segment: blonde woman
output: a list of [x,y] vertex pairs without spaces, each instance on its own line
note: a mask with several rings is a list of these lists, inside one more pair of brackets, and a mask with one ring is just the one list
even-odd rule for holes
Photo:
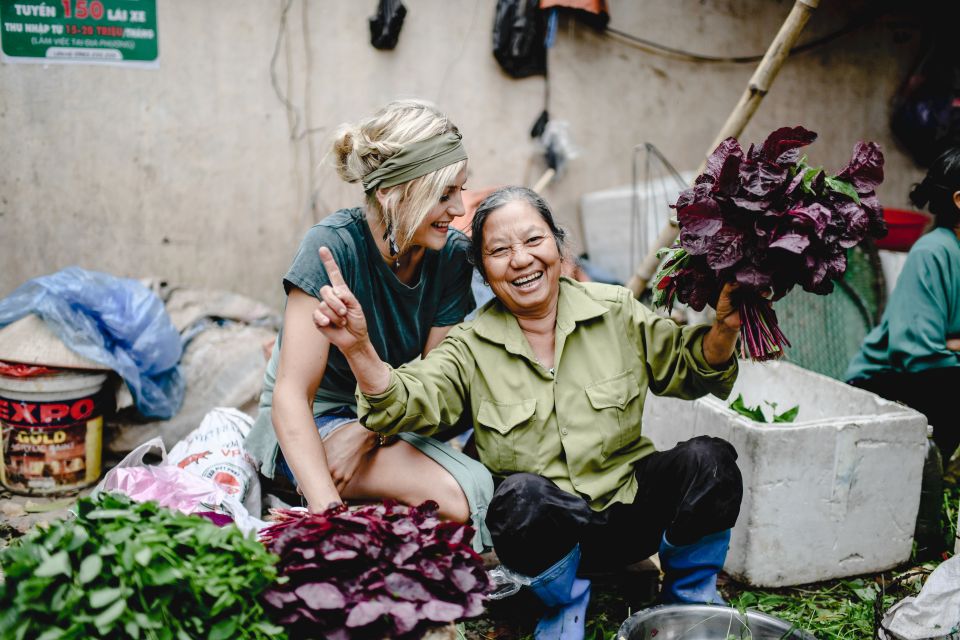
[[[318,305],[319,290],[331,282],[317,254],[320,246],[329,247],[370,322],[372,340],[381,358],[395,367],[426,354],[475,306],[470,286],[469,241],[449,224],[464,213],[461,194],[466,178],[467,158],[456,127],[429,103],[397,100],[361,122],[341,126],[333,146],[337,172],[348,183],[363,183],[365,206],[335,212],[309,230],[283,281],[287,297],[283,329],[268,364],[258,418],[246,445],[259,460],[265,477],[281,472],[296,484],[311,510],[320,510],[346,499],[393,499],[412,505],[428,499],[438,502],[443,517],[482,527],[486,506],[493,490],[490,474],[482,465],[431,438],[403,436],[392,443],[359,425],[356,416],[356,381],[342,353],[313,327],[312,313]],[[477,536],[475,547],[480,548],[483,536]]]

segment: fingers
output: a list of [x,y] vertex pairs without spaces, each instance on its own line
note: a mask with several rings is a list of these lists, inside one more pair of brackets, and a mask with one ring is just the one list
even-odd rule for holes
[[[341,315],[346,314],[346,308],[357,304],[356,299],[347,285],[339,268],[331,252],[328,247],[324,246],[319,248],[319,255],[326,271],[331,285],[324,286],[320,292],[324,299],[329,301],[332,308],[339,313],[341,306],[344,310]],[[343,304],[339,305],[330,300],[330,296],[337,296]],[[329,295],[324,293],[324,289],[330,289]]]
[[320,258],[325,269],[332,286],[337,287],[347,287],[342,274],[330,250],[326,246],[322,246],[319,250]]
[[336,327],[343,327],[346,323],[346,318],[334,313],[326,302],[321,302],[319,306],[313,311],[313,322],[318,329],[324,329]]
[[349,301],[348,297],[342,292],[338,292],[333,288],[327,285],[322,287],[319,292],[322,305],[326,305],[336,316],[346,316],[347,312],[347,305]]

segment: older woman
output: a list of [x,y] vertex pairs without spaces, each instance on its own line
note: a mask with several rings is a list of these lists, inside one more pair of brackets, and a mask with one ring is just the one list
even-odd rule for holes
[[380,433],[428,432],[468,411],[475,428],[478,453],[499,482],[486,518],[499,558],[509,569],[531,576],[530,586],[549,608],[536,629],[538,638],[582,638],[590,582],[576,576],[580,565],[597,567],[629,563],[658,551],[666,574],[663,601],[718,602],[715,578],[725,559],[730,530],[738,515],[742,489],[734,448],[720,439],[696,438],[659,453],[641,433],[641,417],[646,391],[685,398],[729,394],[738,369],[734,353],[740,321],[730,300],[731,286],[722,291],[713,326],[682,327],[645,309],[625,288],[569,280],[560,276],[563,238],[545,201],[528,189],[511,187],[495,192],[480,204],[473,222],[472,253],[476,265],[496,295],[474,321],[457,326],[424,360],[393,369],[380,360],[370,343],[365,320],[330,253],[321,247],[321,256],[333,286],[321,289],[322,303],[313,316],[318,330],[343,351],[358,382],[358,406],[362,424]]

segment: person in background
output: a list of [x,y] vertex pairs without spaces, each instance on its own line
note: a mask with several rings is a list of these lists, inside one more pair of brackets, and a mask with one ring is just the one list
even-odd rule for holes
[[665,578],[661,596],[664,602],[722,602],[715,587],[742,499],[742,482],[733,446],[718,438],[698,437],[659,453],[642,433],[641,418],[646,392],[692,399],[710,393],[727,397],[738,371],[734,353],[740,322],[729,284],[720,295],[715,324],[683,327],[650,311],[621,286],[578,282],[561,276],[564,236],[543,199],[527,188],[511,187],[494,192],[479,205],[473,221],[472,260],[497,297],[482,308],[475,320],[456,327],[425,359],[394,369],[380,358],[370,339],[370,325],[349,284],[339,274],[337,258],[326,248],[320,250],[332,286],[324,286],[314,320],[320,333],[343,352],[358,382],[358,406],[362,424],[378,433],[430,432],[466,414],[474,426],[478,454],[500,482],[486,514],[496,553],[505,567],[528,576],[530,587],[549,608],[537,625],[536,638],[582,639],[591,582],[578,576],[580,569],[624,566],[659,551]]
[[918,208],[928,207],[934,218],[934,228],[918,240],[910,250],[879,325],[866,336],[859,352],[852,360],[845,375],[849,384],[872,392],[885,398],[901,402],[924,414],[934,429],[933,438],[946,465],[960,444],[960,419],[950,389],[960,389],[960,147],[952,147],[933,162],[922,182],[914,186],[909,197]]
[[[369,323],[368,340],[381,358],[395,367],[429,353],[474,307],[467,237],[448,226],[464,212],[461,196],[467,173],[467,158],[458,129],[429,103],[409,100],[390,103],[368,119],[341,127],[333,146],[337,172],[348,183],[363,183],[365,206],[334,212],[309,230],[282,282],[287,296],[282,333],[273,348],[264,381],[259,414],[245,446],[261,463],[261,473],[272,478],[278,471],[295,484],[313,512],[348,499],[393,499],[413,506],[429,499],[438,502],[441,516],[461,522],[472,520],[480,529],[493,488],[490,474],[480,463],[431,438],[406,433],[394,442],[363,428],[357,420],[354,391],[357,384],[341,351],[313,327],[312,316],[322,288],[331,284],[316,252],[321,245],[331,250]],[[474,548],[481,549],[483,535],[477,535]]]

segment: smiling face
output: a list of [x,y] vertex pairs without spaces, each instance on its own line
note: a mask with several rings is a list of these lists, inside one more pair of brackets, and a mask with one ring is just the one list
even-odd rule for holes
[[561,255],[556,241],[547,223],[534,207],[524,200],[513,200],[490,213],[483,224],[482,257],[486,279],[495,295],[512,314],[521,317],[540,317],[555,309],[559,293],[559,279],[561,268]]
[[451,182],[445,186],[437,204],[428,212],[412,236],[410,244],[436,250],[440,250],[445,246],[448,228],[452,220],[465,214],[461,193],[464,187],[467,175],[466,164]]

